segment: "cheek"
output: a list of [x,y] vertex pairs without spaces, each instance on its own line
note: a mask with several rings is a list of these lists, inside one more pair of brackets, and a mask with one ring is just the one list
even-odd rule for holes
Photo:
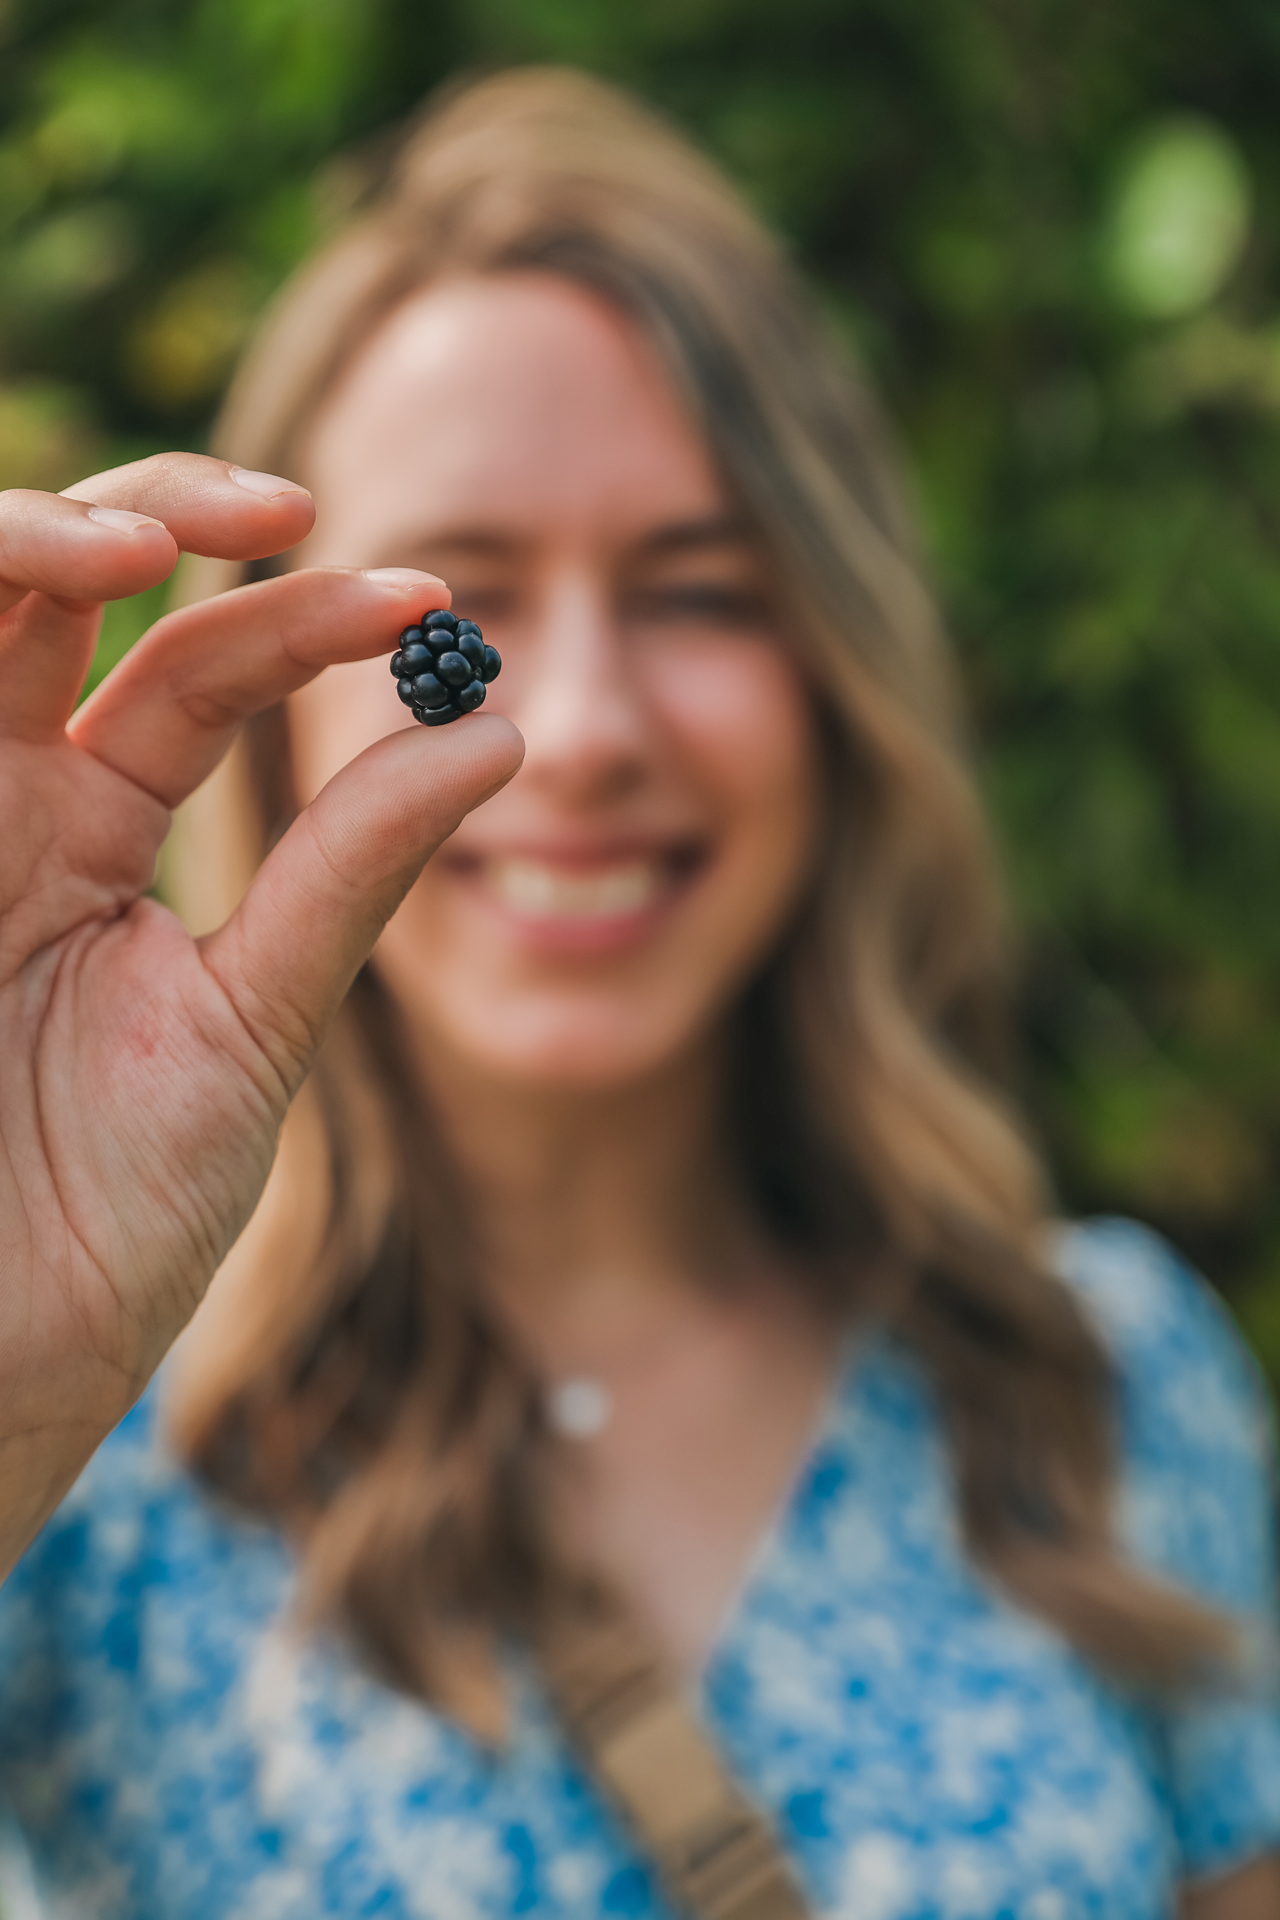
[[810,701],[796,666],[773,642],[738,639],[701,642],[653,662],[651,697],[685,765],[714,808],[727,843],[736,842],[758,862],[758,882],[781,865],[793,877],[797,868],[807,869],[809,849],[815,836],[819,798],[819,761],[817,735]]
[[288,699],[291,749],[300,798],[306,805],[345,764],[377,740],[407,724],[415,725],[398,698],[385,656],[333,666]]

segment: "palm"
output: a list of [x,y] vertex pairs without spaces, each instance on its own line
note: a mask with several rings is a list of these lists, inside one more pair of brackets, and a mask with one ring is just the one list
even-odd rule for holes
[[[0,807],[19,826],[0,859],[0,1017],[5,1063],[0,1119],[0,1218],[16,1226],[18,1270],[32,1275],[29,1297],[8,1289],[1,1309],[20,1312],[28,1362],[41,1368],[82,1341],[85,1361],[110,1369],[126,1405],[162,1352],[167,1332],[187,1317],[262,1186],[289,1090],[248,1035],[178,921],[143,895],[167,819],[163,809],[111,770],[62,744],[9,749],[0,758]],[[0,1343],[12,1352],[20,1329],[0,1323]]]
[[[502,722],[461,729],[458,743],[390,735],[345,769],[281,841],[228,925],[198,944],[147,892],[171,807],[213,768],[243,716],[301,684],[331,660],[379,652],[423,599],[424,584],[387,587],[341,571],[296,575],[244,590],[162,621],[68,726],[66,722],[97,626],[80,552],[62,556],[68,590],[55,596],[0,516],[0,574],[10,583],[0,631],[0,1537],[11,1556],[144,1383],[191,1312],[262,1190],[286,1107],[349,980],[432,846],[518,763],[518,740]],[[245,552],[289,544],[267,502],[230,502],[233,530],[202,524],[203,551]],[[164,506],[164,468],[143,486],[134,475],[99,477],[89,498]],[[86,545],[82,512],[61,499],[35,511],[45,540],[60,516],[75,515],[71,540]],[[172,542],[163,528],[127,537],[136,542]]]

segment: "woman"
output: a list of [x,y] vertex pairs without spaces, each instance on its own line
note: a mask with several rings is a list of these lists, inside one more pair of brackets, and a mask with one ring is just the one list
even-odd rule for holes
[[[143,1386],[226,1259],[189,1336],[13,1574],[3,1600],[5,1781],[55,1912],[573,1914],[745,1911],[655,1840],[662,1768],[638,1790],[575,1689],[613,1624],[682,1679],[728,1769],[772,1823],[811,1910],[853,1915],[1280,1914],[1280,1725],[1250,1665],[1272,1629],[1269,1451],[1260,1392],[1218,1309],[1164,1249],[1124,1224],[1051,1232],[1039,1173],[998,1093],[1003,937],[940,641],[885,437],[757,226],[708,167],[636,105],[585,78],[526,71],[474,86],[425,122],[367,215],[289,291],[234,390],[213,462],[176,456],[10,503],[3,521],[6,913],[4,1520],[12,1559]],[[504,655],[486,713],[431,733],[405,723],[385,661],[399,628],[450,598]],[[101,601],[164,577],[180,548],[195,554],[185,597],[71,721]],[[198,946],[144,893],[169,814],[222,761],[188,815],[179,873]],[[666,1753],[698,1748],[669,1696]]]

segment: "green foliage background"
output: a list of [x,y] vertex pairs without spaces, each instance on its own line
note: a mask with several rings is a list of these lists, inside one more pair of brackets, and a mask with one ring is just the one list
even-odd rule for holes
[[[1026,950],[1025,1029],[1029,1093],[1069,1207],[1125,1209],[1167,1230],[1222,1283],[1273,1375],[1280,1375],[1280,306],[1279,8],[1266,0],[773,0],[0,0],[0,484],[46,485],[165,444],[198,446],[236,351],[271,288],[352,203],[376,133],[447,75],[518,61],[571,61],[619,78],[665,106],[722,159],[815,275],[833,314],[868,358],[909,444],[939,577],[968,673],[988,792],[1009,862]],[[158,608],[150,596],[110,612],[99,664],[116,657]]]

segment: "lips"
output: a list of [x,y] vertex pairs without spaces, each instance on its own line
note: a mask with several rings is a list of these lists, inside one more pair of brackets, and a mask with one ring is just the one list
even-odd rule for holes
[[540,947],[567,941],[572,950],[596,950],[602,940],[609,946],[641,937],[657,924],[707,858],[709,850],[700,843],[684,842],[651,848],[495,851],[458,853],[448,864],[459,879],[500,913],[508,925],[521,928]]

